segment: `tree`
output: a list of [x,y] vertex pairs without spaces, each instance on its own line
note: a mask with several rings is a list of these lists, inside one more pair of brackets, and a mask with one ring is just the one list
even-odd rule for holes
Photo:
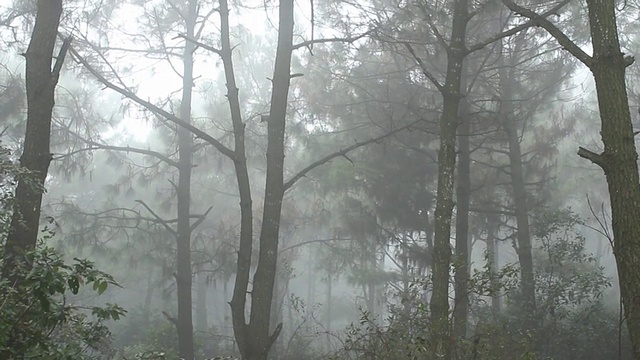
[[640,224],[637,220],[640,216],[640,190],[637,160],[638,156],[634,140],[634,134],[625,80],[626,68],[634,63],[634,58],[624,54],[621,50],[617,27],[616,2],[612,0],[587,0],[593,55],[589,55],[556,26],[551,22],[533,11],[508,0],[503,0],[504,4],[515,13],[534,21],[556,39],[561,46],[572,54],[590,70],[595,80],[601,123],[601,133],[604,150],[601,154],[580,147],[578,154],[601,168],[604,172],[608,185],[612,213],[613,247],[616,260],[624,311],[635,355],[640,358],[640,278]]
[[25,54],[26,64],[27,121],[23,152],[20,159],[20,166],[33,173],[35,177],[30,184],[24,177],[18,181],[10,228],[4,248],[4,262],[2,268],[2,276],[19,282],[19,278],[12,276],[12,271],[21,260],[26,252],[34,250],[38,238],[42,195],[51,157],[49,146],[52,114],[54,103],[55,90],[71,38],[65,39],[52,70],[51,60],[56,41],[58,28],[62,11],[62,0],[39,0],[37,4],[36,21],[28,48]]
[[[148,230],[154,227],[153,223],[175,241],[176,252],[175,257],[175,277],[177,288],[177,317],[167,316],[176,326],[178,338],[178,350],[180,357],[190,360],[194,358],[194,345],[192,303],[192,285],[193,281],[192,256],[192,233],[204,220],[206,215],[193,215],[191,203],[191,190],[194,150],[193,135],[189,130],[179,127],[163,126],[157,133],[167,130],[168,137],[177,136],[176,148],[177,157],[172,153],[165,154],[142,146],[119,146],[91,139],[100,139],[99,135],[87,131],[86,135],[72,132],[70,128],[61,127],[68,132],[68,136],[84,145],[84,151],[104,150],[114,152],[139,154],[144,155],[173,170],[177,170],[177,181],[172,182],[176,200],[174,222],[162,217],[162,213],[144,200],[135,201],[151,214],[152,223]],[[182,61],[182,72],[173,69],[182,79],[181,97],[178,103],[177,110],[171,114],[187,124],[191,124],[191,112],[194,83],[194,53],[196,45],[186,40],[183,49],[169,49],[164,42],[167,24],[183,28],[185,36],[192,37],[198,29],[199,9],[197,0],[192,0],[183,5],[166,9],[155,7],[148,24],[152,39],[157,41],[167,56],[175,56]],[[135,223],[135,217],[141,218],[140,214],[132,210],[120,216],[121,227],[126,223]],[[101,54],[103,60],[109,59],[108,46]],[[155,54],[154,49],[150,48],[143,51],[148,56]],[[118,211],[107,210],[114,219]],[[157,243],[164,237],[155,237]],[[132,181],[130,173],[127,181]],[[82,113],[86,109],[77,109]],[[120,74],[112,74],[119,78]],[[95,44],[88,44],[94,48]]]
[[29,260],[30,271],[23,266],[12,269],[21,280],[19,286],[13,286],[8,281],[0,280],[0,313],[2,320],[0,324],[0,356],[4,359],[42,358],[59,360],[72,358],[77,359],[92,359],[91,352],[109,354],[108,344],[111,335],[105,323],[109,320],[117,320],[126,313],[121,307],[111,304],[87,307],[76,304],[67,297],[71,294],[76,295],[82,289],[91,287],[93,291],[99,295],[105,292],[109,285],[119,286],[110,275],[96,269],[92,262],[85,260],[75,259],[74,264],[67,264],[55,250],[38,245],[37,249],[29,251],[24,257]]
[[[310,171],[357,148],[380,140],[408,127],[402,127],[372,139],[359,142],[320,158],[296,172],[288,180],[284,179],[284,160],[286,133],[288,96],[291,81],[296,75],[291,74],[292,53],[296,49],[303,48],[317,42],[339,41],[352,42],[362,37],[310,40],[293,45],[294,1],[283,0],[278,7],[280,15],[274,73],[271,82],[272,87],[267,124],[267,164],[262,222],[260,232],[258,258],[251,289],[249,289],[252,266],[254,213],[251,184],[247,160],[246,139],[246,123],[243,115],[235,73],[233,53],[234,46],[231,42],[230,9],[227,1],[221,1],[217,12],[220,17],[220,43],[219,48],[200,41],[198,37],[183,33],[178,36],[201,48],[216,54],[221,58],[227,91],[227,97],[232,126],[233,147],[229,146],[196,126],[152,103],[144,100],[130,90],[108,80],[73,48],[72,53],[88,71],[107,87],[116,91],[156,115],[185,129],[211,145],[227,158],[233,162],[240,201],[240,227],[237,269],[233,296],[230,302],[235,336],[241,355],[248,359],[265,359],[282,326],[272,327],[270,316],[276,275],[281,211],[285,192]],[[248,294],[251,298],[249,316],[247,320]]]
[[[176,275],[177,283],[178,309],[177,331],[179,342],[179,355],[186,360],[194,359],[192,296],[193,273],[191,255],[191,237],[194,226],[191,222],[191,178],[193,150],[193,134],[182,126],[178,130],[178,146],[179,158],[177,166],[179,173],[179,178],[176,190],[177,194],[177,226],[176,230],[177,250],[177,271]],[[193,55],[196,45],[186,41],[183,54],[183,72],[182,77],[183,81],[182,98],[180,102],[179,116],[187,123],[191,123],[191,99],[194,86],[193,65],[194,67]],[[194,36],[196,26],[198,7],[198,0],[189,0],[187,4],[187,13],[185,19],[186,35],[190,37]]]

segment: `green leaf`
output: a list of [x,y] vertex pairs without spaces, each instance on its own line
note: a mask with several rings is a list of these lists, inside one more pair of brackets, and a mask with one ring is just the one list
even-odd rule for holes
[[99,283],[98,289],[98,293],[99,295],[103,294],[106,290],[108,286],[108,282],[107,281],[103,281]]
[[67,281],[69,288],[70,291],[75,295],[77,295],[79,290],[79,281],[77,277],[70,277]]

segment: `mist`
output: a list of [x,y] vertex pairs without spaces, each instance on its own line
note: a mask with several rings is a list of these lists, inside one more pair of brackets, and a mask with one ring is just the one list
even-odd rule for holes
[[633,56],[638,52],[638,2],[594,1],[320,1],[116,1],[0,0],[0,349],[1,359],[244,359],[248,360],[381,359],[640,359],[640,260],[640,192],[636,144],[640,72]]

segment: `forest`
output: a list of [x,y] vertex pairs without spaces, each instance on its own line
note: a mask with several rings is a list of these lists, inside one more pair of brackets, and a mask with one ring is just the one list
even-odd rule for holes
[[640,49],[640,0],[0,0],[0,359],[103,360],[385,360],[640,359],[640,181],[636,140],[640,130],[640,69],[634,57]]

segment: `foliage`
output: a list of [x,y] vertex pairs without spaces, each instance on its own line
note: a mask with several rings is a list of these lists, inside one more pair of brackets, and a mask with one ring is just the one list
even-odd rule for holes
[[[70,300],[68,295],[78,295],[82,289],[88,289],[98,295],[103,294],[109,286],[119,286],[109,274],[96,269],[91,261],[75,258],[71,264],[65,262],[61,254],[51,248],[44,245],[44,241],[52,238],[54,233],[46,227],[43,231],[43,239],[34,250],[25,254],[26,263],[19,263],[8,278],[20,280],[12,284],[6,279],[0,279],[0,357],[5,359],[20,358],[63,359],[75,359],[106,358],[109,354],[109,342],[111,335],[106,325],[107,320],[117,320],[125,314],[125,310],[116,305],[108,303],[102,306],[84,306],[76,305]],[[13,201],[13,189],[17,178],[31,179],[30,174],[17,166],[12,160],[10,151],[0,146],[0,190],[0,219],[9,220]],[[5,225],[0,230],[0,245],[4,245],[9,225]],[[4,258],[4,252],[0,249],[0,258]]]
[[429,351],[429,345],[423,329],[429,329],[429,319],[427,307],[423,302],[409,312],[397,311],[400,309],[393,309],[386,325],[381,325],[367,312],[363,312],[358,323],[349,325],[347,332],[343,347],[331,359],[369,359],[373,360],[380,359],[398,360],[403,359],[423,359]]
[[111,336],[106,324],[107,320],[117,320],[125,314],[125,310],[114,304],[106,304],[102,306],[78,306],[69,301],[68,294],[78,295],[82,288],[87,288],[99,295],[104,293],[109,286],[118,285],[111,276],[96,269],[92,262],[75,258],[72,264],[65,263],[61,255],[51,248],[40,245],[38,249],[27,254],[27,259],[32,265],[30,271],[23,267],[16,269],[17,273],[24,276],[24,280],[18,285],[13,285],[4,280],[0,282],[0,353],[7,358],[75,359],[105,358],[108,354],[109,340]]
[[[509,272],[501,281],[508,305],[500,314],[494,314],[481,298],[476,299],[474,312],[479,319],[475,325],[472,351],[482,358],[493,359],[510,358],[514,353],[527,354],[538,359],[598,359],[610,357],[617,352],[617,339],[612,334],[617,333],[618,323],[616,313],[607,307],[603,300],[603,293],[610,285],[610,279],[605,276],[595,257],[587,251],[584,237],[579,230],[583,221],[569,209],[543,210],[533,216],[532,227],[537,306],[535,314],[522,314],[516,305],[519,300],[519,280],[517,272]],[[523,324],[529,316],[539,321],[534,332],[522,332]]]
[[[493,288],[488,269],[474,272],[469,284],[472,301],[473,322],[468,338],[456,340],[454,357],[460,359],[598,359],[609,358],[618,351],[618,337],[613,335],[620,331],[617,314],[605,305],[602,298],[603,293],[611,284],[593,255],[586,251],[584,237],[578,232],[581,220],[568,209],[542,212],[534,217],[533,225],[536,245],[535,263],[538,310],[537,318],[542,319],[535,332],[522,332],[524,318],[533,314],[519,314],[520,307],[516,306],[519,295],[519,272],[516,266],[508,265],[492,277],[498,284],[498,288]],[[429,342],[424,337],[424,329],[429,328],[428,306],[423,295],[428,288],[427,284],[414,283],[409,290],[399,294],[402,302],[389,306],[390,314],[384,324],[377,323],[367,312],[363,313],[359,322],[349,326],[343,348],[333,356],[338,359],[422,359],[429,351]],[[507,300],[507,306],[499,313],[495,314],[486,299],[497,292],[503,293]],[[630,354],[626,337],[621,345],[622,355]]]
[[135,309],[131,313],[127,320],[118,324],[117,331],[117,335],[114,346],[119,349],[119,358],[162,359],[169,359],[178,358],[177,348],[178,350],[177,336],[174,325],[165,319],[158,317],[150,317],[148,313],[140,309]]

